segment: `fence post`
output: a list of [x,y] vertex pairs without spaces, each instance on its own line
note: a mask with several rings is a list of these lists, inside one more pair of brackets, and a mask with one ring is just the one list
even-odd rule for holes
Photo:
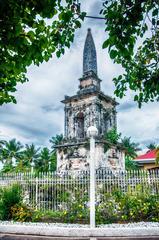
[[36,182],[36,186],[35,193],[36,195],[35,196],[36,210],[38,209],[38,178],[37,176],[35,180]]
[[88,138],[89,136],[90,138],[90,226],[91,228],[95,228],[95,157],[95,137],[97,136],[98,132],[97,128],[93,126],[90,126],[87,131]]

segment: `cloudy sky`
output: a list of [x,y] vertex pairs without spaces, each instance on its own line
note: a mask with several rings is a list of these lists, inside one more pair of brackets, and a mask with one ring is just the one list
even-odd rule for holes
[[[66,51],[65,55],[58,59],[54,56],[49,62],[41,64],[40,67],[32,66],[28,69],[28,74],[29,82],[18,86],[18,90],[16,94],[18,104],[8,104],[0,107],[0,139],[7,139],[16,138],[24,143],[34,143],[41,146],[49,145],[49,139],[53,136],[57,134],[63,133],[64,127],[64,116],[63,105],[60,101],[64,99],[64,95],[70,95],[75,94],[78,89],[79,82],[78,80],[82,75],[82,58],[84,43],[87,32],[87,28],[91,28],[97,51],[98,70],[98,74],[102,81],[102,92],[113,97],[114,85],[112,81],[113,77],[117,75],[123,71],[120,66],[113,64],[106,50],[102,50],[102,44],[107,36],[104,30],[104,25],[103,20],[97,20],[87,19],[80,30],[76,31],[75,39],[70,49]],[[154,103],[144,104],[142,109],[138,109],[137,104],[133,102],[133,96],[131,92],[128,92],[126,97],[123,100],[117,99],[120,104],[117,109],[118,113],[118,131],[122,133],[123,136],[131,136],[133,141],[140,142],[142,147],[151,142],[159,143],[159,118],[158,103]],[[92,0],[86,0],[82,6],[83,10],[87,11],[89,15],[98,15],[102,1]]]

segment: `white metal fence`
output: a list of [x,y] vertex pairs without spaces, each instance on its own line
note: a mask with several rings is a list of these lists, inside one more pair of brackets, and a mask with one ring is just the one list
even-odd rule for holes
[[[0,174],[0,187],[4,187],[15,183],[19,183],[21,185],[24,197],[24,201],[34,208],[45,211],[46,210],[54,210],[52,211],[60,210],[69,209],[75,201],[83,201],[86,206],[89,205],[89,191],[90,175],[89,171],[65,171],[63,172],[31,173],[26,173]],[[96,170],[96,204],[104,200],[105,194],[117,190],[124,192],[130,191],[131,192],[137,191],[138,187],[143,192],[147,190],[154,194],[159,194],[159,171],[118,171]]]

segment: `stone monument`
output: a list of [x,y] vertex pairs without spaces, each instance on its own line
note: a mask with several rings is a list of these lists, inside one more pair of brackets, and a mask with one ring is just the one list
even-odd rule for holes
[[96,169],[102,168],[106,168],[112,170],[124,170],[124,151],[119,144],[112,146],[105,152],[105,145],[104,134],[112,128],[117,128],[116,114],[116,109],[117,103],[114,98],[104,94],[101,90],[101,86],[100,85],[101,81],[98,76],[97,69],[97,61],[96,50],[91,31],[91,29],[88,29],[87,37],[86,37],[83,54],[83,76],[79,80],[80,84],[77,93],[73,96],[65,96],[65,99],[61,102],[64,104],[65,116],[65,128],[64,139],[60,145],[56,146],[57,150],[57,166],[58,170],[85,170],[89,168],[89,144],[87,136],[87,129],[91,126],[95,126],[98,130],[98,135],[96,139],[96,149],[94,158],[95,162]]

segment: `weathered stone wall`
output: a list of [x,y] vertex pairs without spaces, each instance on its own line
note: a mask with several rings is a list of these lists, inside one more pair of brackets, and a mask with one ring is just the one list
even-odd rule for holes
[[[85,144],[77,145],[79,144],[75,144],[72,146],[65,146],[58,148],[57,153],[57,157],[58,167],[57,165],[58,170],[85,170],[89,169],[89,153],[90,155],[89,148],[89,144],[83,143]],[[106,168],[110,170],[124,170],[124,152],[120,149],[114,147],[110,149],[106,152],[104,152],[104,144],[102,143],[96,143],[96,148],[94,157],[95,165],[96,169],[102,168]]]
[[72,138],[82,138],[78,135],[79,121],[78,116],[83,114],[83,121],[83,132],[84,130],[83,138],[87,137],[86,136],[86,133],[89,126],[94,125],[96,126],[98,130],[99,136],[103,136],[105,132],[106,132],[113,127],[116,127],[116,111],[114,106],[99,99],[98,96],[89,96],[89,97],[77,100],[78,101],[71,101],[65,105],[65,137],[69,139]]

